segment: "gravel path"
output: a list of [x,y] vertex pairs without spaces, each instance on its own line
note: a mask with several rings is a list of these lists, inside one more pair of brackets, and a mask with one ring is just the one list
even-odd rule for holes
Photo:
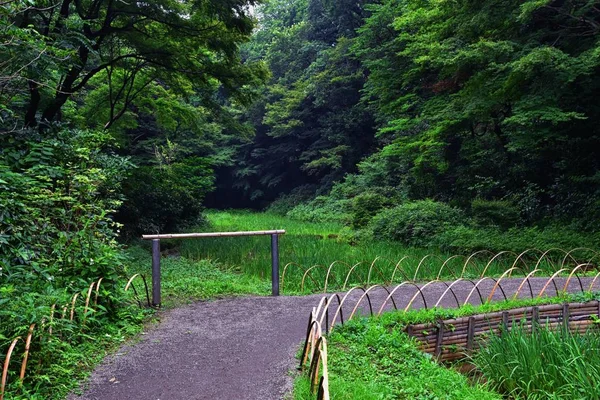
[[[280,400],[290,391],[296,362],[294,356],[304,338],[309,314],[323,295],[300,297],[251,297],[202,302],[160,313],[160,322],[141,335],[139,340],[124,346],[114,355],[108,357],[92,375],[83,394],[70,396],[68,400],[190,400],[194,399],[229,400]],[[449,291],[440,304],[447,307],[455,307],[458,302],[464,302],[474,285],[468,282],[460,282],[453,287],[456,298]],[[416,298],[413,307],[422,307],[425,299],[431,307],[449,285],[440,282],[427,286],[423,297]],[[404,286],[394,296],[398,308],[403,308],[417,291],[414,287]],[[383,288],[370,292],[373,311],[377,312],[388,293]],[[356,291],[344,302],[344,315],[348,316],[363,293]],[[503,281],[503,291],[508,296],[516,291],[521,280]],[[547,280],[541,278],[531,279],[532,292],[537,293]],[[480,285],[481,295],[485,298],[495,283],[487,280]],[[364,313],[368,313],[368,302],[364,300],[358,308]],[[569,285],[569,290],[579,290],[578,283],[574,279]],[[529,297],[529,285],[524,285],[521,295]],[[479,303],[479,294],[474,292],[470,300]],[[557,288],[562,289],[563,279],[557,279]],[[500,299],[503,293],[497,290],[493,298]],[[549,294],[555,294],[554,285],[549,285]]]

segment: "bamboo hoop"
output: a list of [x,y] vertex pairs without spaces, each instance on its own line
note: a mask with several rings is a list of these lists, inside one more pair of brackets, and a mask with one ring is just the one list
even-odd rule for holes
[[8,369],[12,353],[18,341],[21,340],[21,337],[16,337],[12,342],[9,348],[5,358],[3,367],[2,376],[0,384],[0,400],[4,400],[5,389],[7,381]]

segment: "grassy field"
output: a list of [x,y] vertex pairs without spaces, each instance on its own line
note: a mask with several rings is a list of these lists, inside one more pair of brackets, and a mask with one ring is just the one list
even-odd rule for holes
[[[280,236],[280,259],[283,290],[288,293],[304,293],[328,290],[338,290],[352,285],[382,283],[396,283],[406,280],[423,281],[435,279],[454,279],[460,276],[477,278],[485,271],[486,275],[497,276],[512,267],[516,268],[513,275],[523,274],[537,268],[547,275],[561,268],[565,253],[558,250],[549,253],[537,264],[541,251],[531,251],[517,260],[518,254],[507,251],[498,255],[484,251],[474,256],[444,254],[434,249],[409,248],[396,242],[375,241],[371,240],[353,243],[344,238],[345,227],[335,223],[319,223],[303,222],[267,213],[254,213],[246,211],[209,211],[206,216],[210,224],[200,229],[204,231],[243,231],[285,229],[287,234]],[[227,271],[237,272],[269,280],[271,264],[270,238],[264,236],[250,237],[189,239],[166,245],[177,246],[181,256],[192,261],[209,260],[217,263]],[[581,249],[577,255],[584,259],[591,256]],[[571,265],[575,265],[569,257]]]

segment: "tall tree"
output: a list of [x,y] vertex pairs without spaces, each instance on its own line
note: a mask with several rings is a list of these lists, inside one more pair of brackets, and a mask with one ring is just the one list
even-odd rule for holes
[[15,0],[4,2],[0,5],[3,15],[1,29],[0,56],[5,61],[1,66],[4,78],[0,80],[2,100],[21,114],[24,127],[46,126],[60,120],[63,106],[86,87],[94,77],[101,75],[108,86],[106,102],[110,111],[104,125],[108,127],[124,114],[135,98],[149,85],[158,83],[185,95],[190,87],[201,88],[218,81],[225,91],[243,101],[248,100],[244,85],[253,80],[257,72],[256,66],[240,64],[238,46],[247,39],[253,28],[253,21],[248,6],[256,4],[254,0],[226,0],[193,1],[159,0],[143,4],[109,0],[38,0],[31,2]]

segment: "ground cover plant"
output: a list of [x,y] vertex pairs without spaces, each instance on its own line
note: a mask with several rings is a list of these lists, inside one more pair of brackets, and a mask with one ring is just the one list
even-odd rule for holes
[[[253,275],[241,274],[232,267],[220,264],[213,260],[207,259],[194,260],[183,257],[177,254],[170,254],[167,249],[161,260],[161,279],[162,307],[170,308],[195,301],[211,299],[229,296],[250,295],[265,295],[270,294],[271,287],[270,282]],[[127,269],[129,275],[140,274],[144,276],[149,286],[151,281],[151,251],[147,242],[133,246],[126,250],[129,261]],[[143,302],[146,300],[143,282],[140,278],[136,278],[134,282]]]
[[[418,348],[418,342],[403,331],[406,326],[437,321],[528,306],[576,301],[586,301],[598,299],[598,293],[587,292],[575,294],[564,294],[551,298],[522,299],[463,306],[457,309],[436,308],[413,310],[406,312],[397,311],[385,313],[379,317],[359,318],[348,321],[342,326],[337,326],[327,337],[329,384],[331,397],[345,399],[393,399],[429,399],[438,398],[449,399],[480,398],[501,399],[507,391],[493,378],[502,379],[513,370],[509,384],[518,382],[512,378],[525,377],[518,373],[534,364],[540,368],[544,363],[544,355],[527,353],[531,356],[542,356],[541,360],[532,361],[516,355],[517,351],[523,350],[526,345],[523,340],[511,345],[516,353],[509,351],[508,357],[498,356],[512,336],[522,339],[525,335],[516,330],[514,335],[491,339],[489,355],[482,355],[483,362],[478,361],[480,355],[475,355],[476,365],[484,365],[485,377],[491,381],[463,376],[456,369],[436,363],[431,355],[421,352]],[[550,362],[555,355],[569,353],[574,362],[583,363],[585,349],[574,348],[575,342],[584,342],[583,336],[571,335],[571,339],[561,346],[551,350]],[[312,399],[309,379],[304,375],[297,378],[294,389],[294,399]],[[572,395],[583,386],[572,385],[560,393]],[[596,334],[587,347],[594,352],[598,352]],[[551,333],[555,335],[545,345],[562,338],[560,333]],[[502,367],[496,363],[509,359],[511,364]],[[556,393],[554,398],[581,398],[577,395],[563,397]],[[518,380],[525,384],[538,375]],[[519,372],[515,373],[517,363],[525,363]],[[555,358],[557,366],[564,369],[566,364],[562,364]],[[552,382],[552,373],[545,376]],[[522,394],[513,390],[509,395]],[[577,374],[586,369],[578,368]],[[545,347],[531,346],[541,350]],[[594,373],[595,369],[589,369],[590,373]],[[483,346],[482,353],[488,350]],[[578,379],[586,376],[582,373]],[[589,359],[594,362],[594,355]]]

